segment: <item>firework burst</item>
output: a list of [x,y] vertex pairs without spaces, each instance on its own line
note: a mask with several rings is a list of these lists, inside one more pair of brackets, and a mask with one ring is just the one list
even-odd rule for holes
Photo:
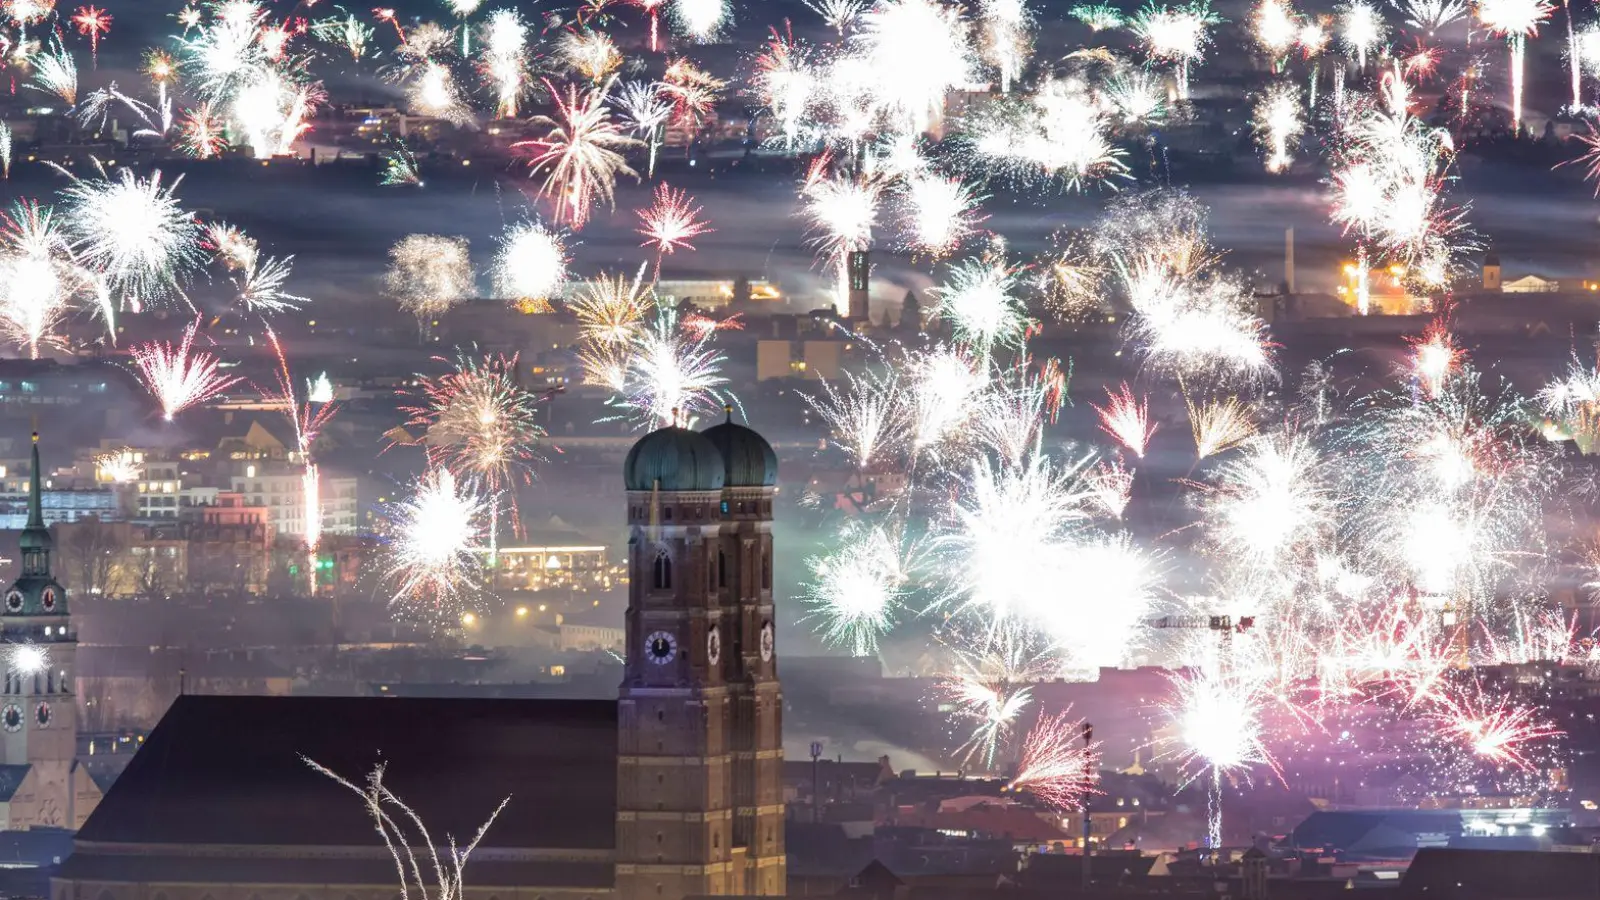
[[145,387],[160,405],[165,420],[172,421],[176,415],[184,410],[207,401],[239,382],[239,378],[221,374],[221,360],[211,353],[194,349],[193,345],[199,326],[198,321],[186,327],[179,343],[153,342],[135,345],[130,348],[130,355]]

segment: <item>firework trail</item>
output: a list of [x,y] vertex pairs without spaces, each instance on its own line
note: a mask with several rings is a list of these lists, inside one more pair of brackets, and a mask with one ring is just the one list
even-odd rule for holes
[[1387,28],[1379,10],[1364,0],[1353,0],[1339,7],[1338,18],[1338,35],[1341,45],[1356,59],[1358,69],[1364,70],[1368,59],[1384,42],[1387,36]]
[[952,724],[960,728],[971,728],[968,737],[956,751],[965,765],[978,764],[982,769],[993,770],[1000,748],[1014,735],[1019,716],[1032,703],[1032,685],[1056,677],[1058,670],[1048,648],[1042,647],[1027,634],[1007,629],[997,634],[993,640],[981,642],[981,649],[968,651],[960,648],[961,636],[953,635],[946,641],[955,658],[955,673],[941,680],[937,688],[939,695],[953,706]]
[[852,459],[858,471],[869,471],[886,464],[901,452],[911,423],[903,398],[898,373],[890,366],[876,373],[869,371],[859,374],[844,372],[838,381],[822,383],[822,394],[807,396],[807,400],[828,425],[834,442]]
[[91,45],[92,65],[97,69],[98,43],[101,36],[108,33],[113,19],[109,12],[91,5],[78,7],[70,20],[80,34],[89,38]]
[[983,0],[979,5],[980,17],[979,52],[983,60],[999,72],[1002,94],[1009,94],[1014,81],[1019,78],[1032,53],[1030,29],[1032,21],[1024,0]]
[[414,154],[402,143],[396,142],[395,146],[384,155],[384,167],[380,185],[385,186],[408,186],[423,187],[425,182],[421,179],[419,164]]
[[242,379],[221,374],[219,358],[207,352],[194,350],[193,343],[200,324],[197,320],[186,328],[177,346],[167,342],[152,342],[131,346],[130,355],[145,387],[159,403],[166,421],[172,421],[179,412],[207,401]]
[[884,187],[879,180],[845,176],[842,172],[830,171],[831,159],[825,154],[812,162],[801,190],[803,212],[810,224],[813,235],[812,242],[821,258],[836,270],[838,285],[835,298],[835,310],[847,313],[847,261],[851,253],[870,249]]
[[1209,811],[1208,848],[1220,848],[1222,831],[1221,782],[1224,775],[1248,775],[1251,768],[1263,764],[1277,774],[1277,764],[1267,745],[1262,713],[1270,700],[1264,685],[1254,673],[1189,670],[1172,677],[1173,694],[1167,710],[1177,730],[1175,756],[1186,771],[1189,782],[1209,774]]
[[[403,899],[414,893],[421,900],[461,900],[465,895],[464,869],[470,856],[510,800],[509,795],[495,808],[469,841],[459,847],[454,837],[447,834],[444,849],[435,843],[420,816],[383,784],[384,766],[379,764],[367,777],[365,786],[357,785],[311,759],[301,756],[302,760],[314,771],[325,776],[359,796],[366,811],[393,857]],[[431,864],[432,872],[425,875],[425,864]]]
[[1478,4],[1477,12],[1479,21],[1486,29],[1507,39],[1510,52],[1512,127],[1514,131],[1520,130],[1522,117],[1524,62],[1527,38],[1536,35],[1539,27],[1554,12],[1554,6],[1546,0],[1489,0]]

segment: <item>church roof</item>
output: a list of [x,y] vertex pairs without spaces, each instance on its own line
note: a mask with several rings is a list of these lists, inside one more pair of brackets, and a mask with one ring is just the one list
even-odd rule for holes
[[384,784],[416,811],[437,839],[448,833],[466,841],[507,794],[511,800],[484,838],[483,847],[610,851],[615,843],[617,726],[615,701],[322,697],[185,696],[178,697],[77,835],[80,841],[108,843],[369,846],[379,839],[357,796],[306,766],[304,756],[359,784],[379,762],[386,764]]
[[723,489],[725,476],[723,459],[713,442],[703,434],[681,427],[665,427],[649,433],[637,441],[629,451],[623,466],[626,490],[699,491],[713,491]]
[[716,447],[724,462],[725,487],[759,487],[774,486],[777,475],[777,458],[770,444],[757,432],[749,428],[732,422],[730,406],[727,420],[702,432]]

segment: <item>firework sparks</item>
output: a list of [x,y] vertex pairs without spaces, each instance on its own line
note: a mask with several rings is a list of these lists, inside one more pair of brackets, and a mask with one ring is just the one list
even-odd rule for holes
[[1255,130],[1267,151],[1266,170],[1276,174],[1287,170],[1293,161],[1291,152],[1305,125],[1302,115],[1300,92],[1297,87],[1284,82],[1273,85],[1257,102],[1255,109]]
[[1108,404],[1104,408],[1091,404],[1099,415],[1101,429],[1114,438],[1137,457],[1143,458],[1150,439],[1158,428],[1149,418],[1148,399],[1134,396],[1130,387],[1124,382],[1116,393],[1107,388]]
[[1069,711],[1058,715],[1042,717],[1030,732],[1024,743],[1018,771],[1010,786],[1015,790],[1023,790],[1034,794],[1053,808],[1062,812],[1081,807],[1088,795],[1095,792],[1099,762],[1098,744],[1088,741],[1089,727],[1082,720],[1072,718]]
[[567,279],[568,253],[564,242],[559,234],[536,221],[525,221],[507,229],[500,239],[500,249],[495,261],[494,278],[500,294],[526,310],[543,311],[549,309],[549,299],[555,296]]
[[602,276],[585,282],[581,290],[567,300],[567,308],[578,319],[585,341],[614,346],[630,344],[642,330],[643,318],[651,305],[648,286],[642,283],[643,266],[633,280],[624,275]]
[[813,577],[807,592],[809,616],[817,619],[820,635],[831,645],[842,647],[855,656],[870,656],[876,653],[878,637],[888,630],[903,607],[910,586],[904,550],[899,540],[882,526],[862,526],[851,524],[846,527],[833,551],[806,561]]
[[42,92],[55,95],[70,107],[76,105],[78,90],[78,77],[76,65],[69,51],[58,43],[54,43],[50,50],[37,55],[32,59],[33,79],[26,85]]
[[823,394],[807,397],[808,401],[829,425],[835,443],[851,457],[858,470],[867,471],[882,463],[902,445],[909,424],[898,378],[894,371],[886,370],[879,374],[869,372],[857,375],[846,371],[838,382],[823,382]]
[[939,259],[954,251],[973,231],[982,218],[977,209],[984,198],[958,179],[940,177],[929,172],[912,177],[906,183],[904,201],[906,216],[910,224],[911,237],[908,243],[913,249]]
[[70,20],[80,34],[89,38],[91,45],[92,64],[97,67],[98,45],[100,37],[108,33],[113,19],[110,13],[92,5],[78,7]]
[[841,38],[845,30],[853,24],[869,5],[867,0],[805,0],[807,6],[823,18],[827,25],[835,30]]
[[1185,397],[1196,447],[1197,459],[1202,460],[1241,445],[1257,433],[1248,406],[1235,397],[1196,406]]
[[207,401],[239,382],[239,378],[221,374],[221,360],[211,353],[194,349],[193,345],[199,326],[198,320],[186,328],[178,345],[157,341],[130,347],[130,355],[145,387],[160,404],[165,421],[172,421],[176,415],[184,410]]
[[219,156],[227,149],[228,145],[223,122],[216,116],[209,103],[202,103],[198,107],[186,110],[179,123],[180,135],[179,147],[185,153],[197,159],[209,159]]
[[1338,35],[1341,43],[1356,60],[1358,69],[1365,69],[1367,60],[1383,43],[1387,35],[1387,29],[1379,10],[1365,0],[1354,0],[1339,8]]
[[895,114],[914,132],[925,131],[942,113],[946,91],[970,80],[974,62],[968,26],[959,9],[935,0],[880,0],[858,18],[858,29],[850,41],[859,61],[871,72],[877,86],[876,95],[887,110]]
[[[69,243],[50,208],[25,200],[17,203],[0,221],[0,306],[0,329],[14,342],[28,349],[30,357],[38,359],[40,347],[55,342],[55,329],[77,300],[100,300],[99,281],[77,263]],[[110,325],[110,312],[103,309],[102,313]]]
[[385,291],[398,302],[401,308],[417,318],[420,324],[465,301],[475,288],[466,238],[414,233],[402,239],[389,250],[390,265],[384,279]]
[[1440,319],[1429,324],[1421,338],[1412,340],[1412,369],[1430,396],[1436,398],[1440,396],[1447,378],[1459,368],[1462,352],[1455,344],[1446,324]]
[[453,362],[454,370],[437,378],[419,378],[421,402],[404,410],[410,415],[407,424],[422,429],[430,466],[445,468],[485,489],[491,504],[490,546],[495,547],[497,510],[502,497],[509,500],[513,529],[520,530],[520,517],[514,488],[517,481],[531,482],[533,464],[538,458],[537,448],[545,433],[535,420],[535,397],[516,383],[517,356],[490,356],[481,361],[462,355]]
[[1220,21],[1204,1],[1181,7],[1151,5],[1142,10],[1133,22],[1133,32],[1142,40],[1150,59],[1170,61],[1176,65],[1179,98],[1189,98],[1190,68],[1202,58],[1209,39],[1208,28]]
[[615,180],[620,175],[637,176],[619,151],[642,143],[624,134],[621,125],[613,120],[604,100],[610,84],[580,95],[577,86],[568,85],[564,96],[550,85],[556,108],[556,115],[536,117],[535,121],[551,126],[544,138],[516,146],[528,146],[536,151],[530,162],[531,174],[546,173],[540,196],[553,197],[557,221],[565,222],[576,230],[586,224],[597,201],[613,204]]
[[1476,756],[1496,763],[1509,764],[1523,770],[1533,769],[1533,763],[1527,754],[1532,744],[1562,734],[1559,729],[1542,720],[1538,708],[1517,703],[1510,696],[1493,694],[1474,683],[1462,689],[1446,693],[1439,701],[1439,708],[1429,716],[1443,734],[1461,741]]
[[677,307],[657,307],[654,321],[634,333],[627,357],[623,403],[644,423],[652,428],[693,422],[700,415],[724,406],[723,386],[728,382],[721,374],[724,356],[709,346],[709,336],[706,332],[679,328]]
[[671,9],[673,21],[681,32],[700,44],[713,41],[726,23],[729,16],[727,0],[674,0]]
[[1028,321],[1020,300],[1016,295],[1017,279],[1015,271],[998,258],[963,262],[951,270],[944,285],[936,290],[939,300],[938,313],[952,325],[958,337],[982,358],[988,358],[997,345],[1019,344]]
[[700,218],[702,210],[686,192],[674,189],[663,183],[656,186],[653,206],[637,211],[642,225],[636,230],[647,239],[641,246],[655,247],[657,257],[656,273],[658,278],[662,259],[680,249],[694,250],[690,240],[712,231],[708,223]]
[[65,229],[82,264],[103,277],[112,293],[120,295],[125,305],[137,310],[147,301],[159,300],[180,292],[179,283],[202,258],[199,246],[200,228],[192,216],[180,206],[174,194],[182,176],[164,187],[159,169],[142,179],[127,168],[119,169],[116,178],[79,179],[61,191]]
[[391,604],[406,607],[439,623],[455,623],[467,600],[480,589],[483,573],[480,551],[487,527],[489,503],[470,483],[460,481],[448,468],[435,468],[422,477],[408,498],[386,510],[388,544],[385,574],[391,589]]
[[623,62],[622,54],[608,35],[602,32],[584,30],[565,33],[561,38],[560,53],[568,68],[594,83],[604,82]]

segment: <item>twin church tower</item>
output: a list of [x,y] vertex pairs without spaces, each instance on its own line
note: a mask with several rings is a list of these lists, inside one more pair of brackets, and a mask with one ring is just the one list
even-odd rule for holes
[[701,895],[782,895],[786,886],[782,776],[782,705],[774,638],[772,509],[778,463],[770,444],[754,431],[728,421],[701,432],[671,426],[641,437],[627,456],[625,467],[629,529],[630,594],[626,620],[627,660],[619,697],[619,731],[616,895],[631,898]]

